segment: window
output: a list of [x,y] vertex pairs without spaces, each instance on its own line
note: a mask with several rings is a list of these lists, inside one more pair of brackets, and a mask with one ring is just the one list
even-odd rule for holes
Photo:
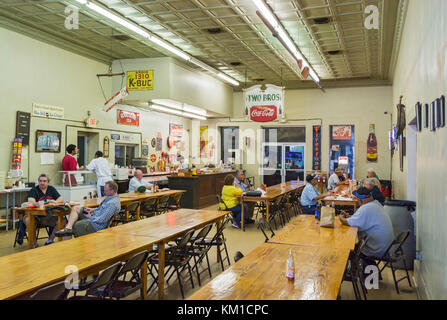
[[136,152],[138,146],[136,145],[130,145],[116,144],[115,147],[115,164],[120,166],[121,167],[130,167],[132,164],[132,159],[136,158],[137,155]]
[[[345,174],[351,174],[353,179],[355,177],[354,173],[355,163],[354,151],[355,141],[355,126],[345,125],[341,125],[339,126],[330,126],[330,145],[329,166],[330,174],[332,174],[337,167],[341,167],[345,169]],[[341,157],[347,158],[349,164],[342,164],[338,162],[346,159],[340,158]]]
[[224,164],[230,162],[235,163],[236,155],[235,150],[239,149],[239,127],[221,127],[221,159]]
[[283,127],[277,127],[263,128],[264,142],[269,143],[269,142],[278,143],[297,143],[306,141],[305,133],[306,129],[304,126],[296,127],[287,127],[281,126]]

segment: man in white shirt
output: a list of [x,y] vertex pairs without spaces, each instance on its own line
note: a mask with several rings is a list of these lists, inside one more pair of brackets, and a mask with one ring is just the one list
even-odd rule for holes
[[97,177],[97,193],[99,198],[105,196],[104,187],[107,181],[113,181],[111,170],[110,170],[108,161],[103,157],[103,153],[100,151],[95,152],[95,157],[86,167],[87,169],[96,173]]
[[179,158],[180,164],[179,169],[188,169],[188,163],[185,163],[185,160],[183,156],[182,156],[180,157]]
[[144,180],[143,179],[143,173],[141,170],[137,169],[133,178],[130,180],[129,185],[129,192],[134,192],[141,186],[145,186],[147,190],[148,189],[153,189],[151,190],[155,191],[159,188],[158,187],[156,184],[155,186],[152,184]]
[[328,190],[333,190],[338,186],[346,184],[349,184],[349,180],[343,181],[341,181],[340,177],[342,177],[344,172],[344,170],[340,168],[336,168],[334,172],[335,173],[331,175],[328,181]]

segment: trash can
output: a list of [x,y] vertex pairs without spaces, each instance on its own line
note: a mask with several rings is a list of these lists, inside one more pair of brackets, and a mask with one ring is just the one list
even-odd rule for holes
[[[385,211],[389,216],[393,226],[395,237],[396,237],[402,232],[408,230],[411,232],[402,247],[405,255],[405,262],[408,269],[413,269],[413,263],[416,255],[415,216],[416,202],[404,200],[387,200],[384,207]],[[395,265],[399,269],[404,269],[403,261]]]

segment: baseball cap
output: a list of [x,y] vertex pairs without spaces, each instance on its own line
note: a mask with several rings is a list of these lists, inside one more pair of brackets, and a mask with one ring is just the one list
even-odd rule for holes
[[368,189],[364,187],[362,187],[357,190],[353,192],[353,195],[360,199],[364,199],[370,197],[371,195],[371,191]]
[[306,181],[309,182],[310,182],[317,176],[313,174],[308,174],[306,177]]

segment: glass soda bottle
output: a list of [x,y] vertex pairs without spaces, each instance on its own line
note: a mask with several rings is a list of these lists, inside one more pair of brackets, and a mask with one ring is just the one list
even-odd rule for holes
[[288,279],[289,280],[294,280],[295,276],[295,267],[293,258],[292,253],[290,248],[289,251],[289,256],[287,260],[286,267],[286,276]]
[[377,139],[375,133],[375,126],[374,124],[370,124],[370,132],[368,137],[367,146],[367,161],[370,162],[377,162],[378,158],[377,147]]

